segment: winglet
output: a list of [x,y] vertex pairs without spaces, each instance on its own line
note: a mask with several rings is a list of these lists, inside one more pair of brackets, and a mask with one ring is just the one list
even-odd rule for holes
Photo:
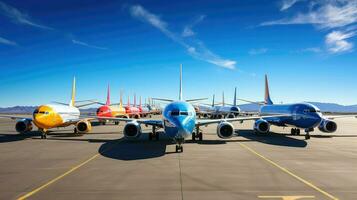
[[269,88],[268,79],[266,74],[265,76],[265,97],[264,101],[265,99],[265,104],[270,105],[274,104],[273,103],[270,97]]
[[108,83],[107,93],[107,97],[106,104],[108,107],[110,104],[110,87]]
[[69,106],[70,106],[74,107],[75,105],[75,101],[76,87],[76,81],[75,77],[73,78],[72,89],[71,100],[69,104]]
[[236,105],[237,97],[237,87],[235,87],[234,97],[233,102],[233,106],[235,106],[236,108],[237,104]]
[[179,101],[182,101],[183,100],[182,95],[182,63],[180,66],[180,81],[179,96]]

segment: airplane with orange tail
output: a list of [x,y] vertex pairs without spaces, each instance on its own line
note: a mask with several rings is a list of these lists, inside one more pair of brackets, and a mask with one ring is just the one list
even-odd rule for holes
[[41,138],[45,140],[49,129],[69,126],[74,125],[74,134],[80,133],[81,134],[91,131],[91,120],[94,120],[94,118],[83,118],[80,116],[80,112],[79,108],[82,107],[94,104],[93,100],[86,100],[92,103],[87,103],[80,105],[75,104],[81,102],[87,102],[85,101],[81,101],[75,102],[76,85],[76,81],[74,77],[72,88],[72,94],[70,102],[68,103],[55,102],[50,104],[40,105],[34,110],[32,118],[15,116],[0,116],[0,117],[5,118],[9,118],[17,120],[15,127],[16,131],[22,134],[29,132],[33,129],[33,123],[41,133]]

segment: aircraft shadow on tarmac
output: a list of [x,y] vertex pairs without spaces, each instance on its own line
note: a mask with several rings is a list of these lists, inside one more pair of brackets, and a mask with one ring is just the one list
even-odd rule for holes
[[271,132],[270,133],[265,135],[263,134],[255,134],[253,130],[246,129],[240,130],[239,130],[235,132],[239,134],[237,135],[248,139],[267,144],[279,146],[295,147],[299,148],[303,148],[307,146],[307,142],[303,139],[297,139],[286,134],[282,134]]
[[40,135],[41,134],[37,131],[32,131],[32,132],[24,134],[17,134],[19,133],[11,134],[0,134],[0,143],[4,143],[13,142],[24,140],[28,138],[32,138]]
[[109,158],[128,161],[131,160],[136,160],[147,159],[164,156],[165,154],[169,154],[174,152],[166,152],[166,146],[172,144],[172,141],[163,134],[160,134],[160,141],[151,141],[147,140],[148,134],[143,133],[138,139],[129,140],[131,139],[122,139],[109,141],[102,144],[98,151],[101,155]]

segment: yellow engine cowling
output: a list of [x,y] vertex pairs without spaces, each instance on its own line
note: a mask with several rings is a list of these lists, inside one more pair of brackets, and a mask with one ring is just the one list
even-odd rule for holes
[[92,130],[92,126],[90,121],[84,120],[77,122],[76,127],[78,133],[82,134],[90,132]]

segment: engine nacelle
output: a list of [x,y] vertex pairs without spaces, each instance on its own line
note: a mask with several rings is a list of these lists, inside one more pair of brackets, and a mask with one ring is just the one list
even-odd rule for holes
[[129,122],[125,125],[124,129],[123,134],[124,132],[125,137],[130,138],[139,138],[141,134],[142,133],[140,124],[139,124],[136,122]]
[[337,129],[337,124],[333,121],[325,119],[320,123],[320,124],[318,128],[319,128],[320,131],[327,133],[331,133],[336,131]]
[[253,127],[254,131],[255,131],[259,133],[263,133],[265,134],[269,132],[270,130],[270,126],[269,122],[265,121],[267,120],[260,119],[258,120],[254,123],[254,129]]
[[217,133],[218,137],[222,138],[223,139],[227,139],[232,137],[234,133],[234,128],[232,124],[228,122],[222,122],[218,124],[217,129]]
[[76,127],[78,133],[82,134],[87,133],[92,130],[92,127],[91,122],[90,122],[86,120],[82,120],[82,121],[77,122]]
[[20,133],[24,133],[28,132],[32,130],[33,126],[30,120],[28,120],[25,119],[17,121],[16,125],[15,126],[16,131]]

